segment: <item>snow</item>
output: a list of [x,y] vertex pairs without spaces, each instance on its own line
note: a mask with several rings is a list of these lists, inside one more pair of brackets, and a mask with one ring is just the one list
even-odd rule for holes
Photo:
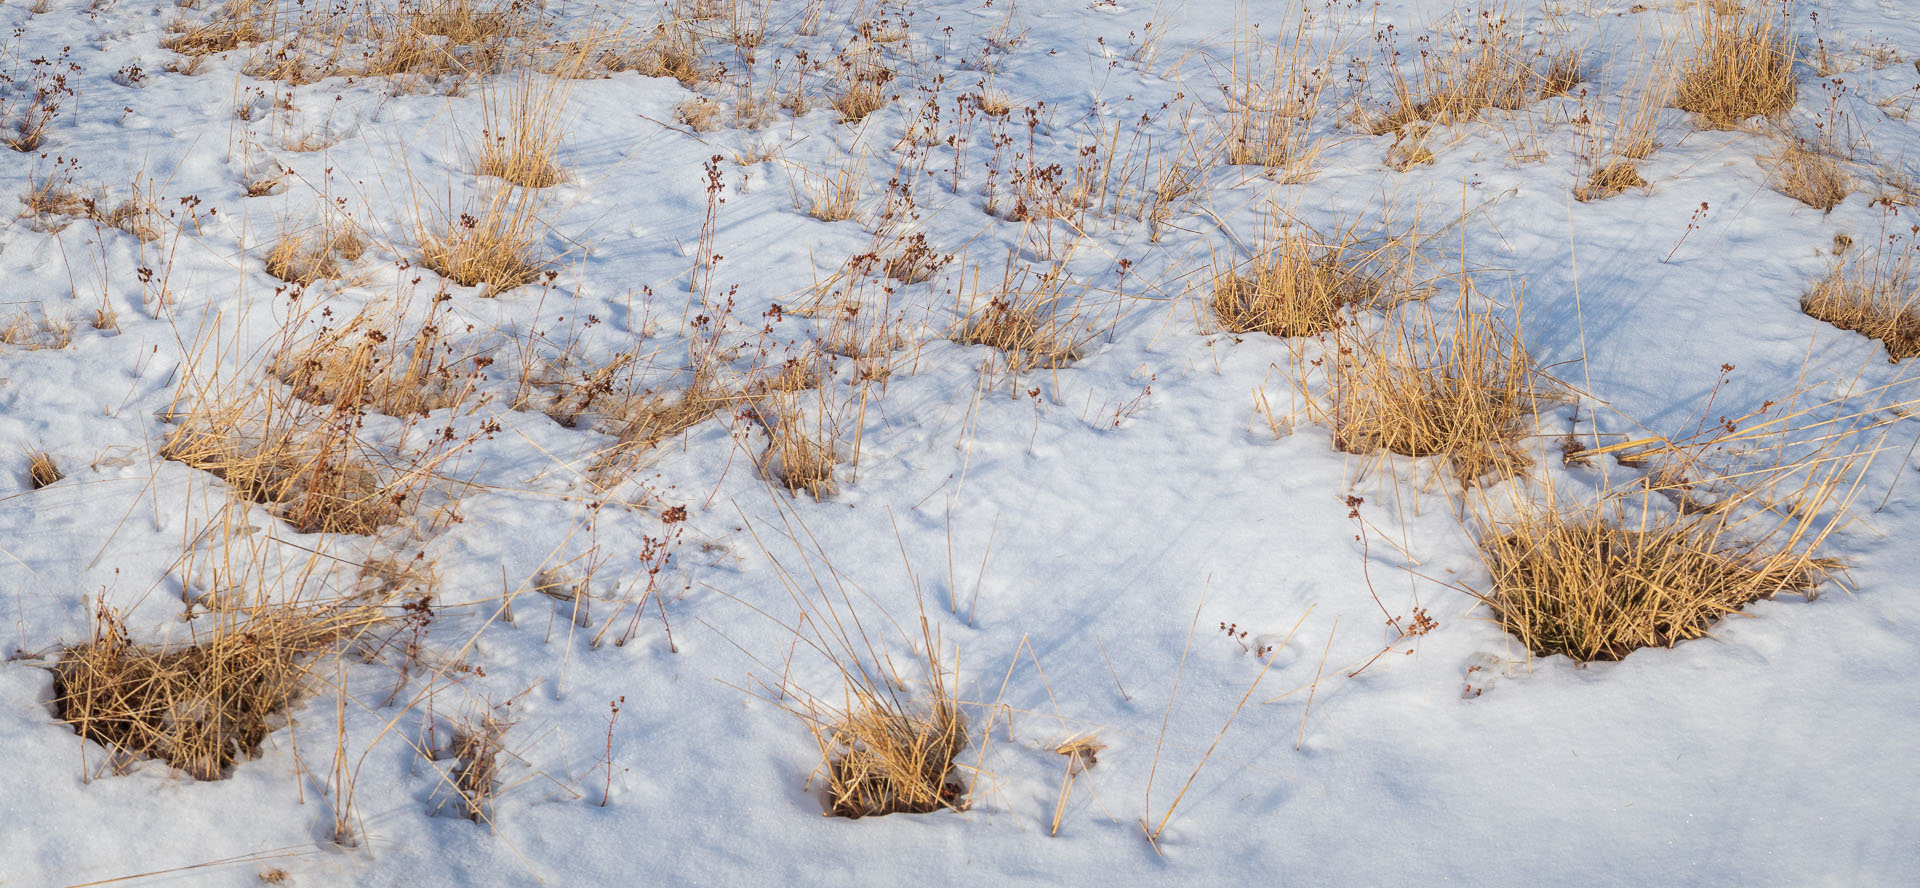
[[[1093,214],[1078,245],[1064,222],[1032,228],[986,214],[987,121],[962,155],[936,145],[913,180],[917,231],[962,258],[927,283],[897,287],[886,310],[907,343],[884,384],[863,387],[841,359],[829,392],[841,430],[836,492],[818,501],[771,487],[753,465],[766,437],[730,409],[670,440],[614,491],[595,491],[586,468],[612,438],[514,405],[520,369],[570,353],[574,368],[641,346],[648,385],[676,391],[698,337],[687,290],[708,205],[704,162],[723,158],[710,293],[728,341],[784,358],[827,328],[792,312],[849,257],[871,249],[901,140],[927,95],[945,112],[984,76],[1013,99],[1012,150],[1026,150],[1025,106],[1042,152],[1069,167],[1082,141],[1116,130],[1137,164],[1214,142],[1234,34],[1283,28],[1278,4],[921,0],[906,5],[825,2],[820,36],[798,34],[806,3],[773,0],[759,71],[801,49],[822,60],[844,44],[857,9],[911,17],[908,40],[885,48],[901,98],[858,125],[826,108],[696,135],[673,120],[685,86],[628,72],[574,82],[563,116],[565,183],[543,191],[541,249],[556,278],[495,295],[453,288],[458,349],[492,357],[477,399],[410,429],[410,447],[445,425],[472,442],[445,466],[447,509],[371,538],[300,535],[262,506],[229,506],[222,482],[157,454],[176,392],[188,379],[249,378],[323,303],[336,321],[438,288],[413,251],[417,231],[472,207],[482,97],[511,74],[408,93],[379,78],[335,77],[293,88],[243,75],[247,49],[210,57],[195,75],[165,71],[168,22],[217,14],[135,1],[0,6],[9,110],[31,95],[31,59],[65,53],[73,91],[38,152],[5,152],[0,191],[20,195],[61,170],[122,200],[136,181],[172,216],[152,243],[81,219],[53,232],[23,216],[0,229],[0,313],[76,319],[67,348],[1,348],[0,512],[0,741],[0,881],[25,885],[141,881],[245,886],[278,869],[298,885],[1101,883],[1902,885],[1920,865],[1920,704],[1911,688],[1920,650],[1904,606],[1920,524],[1912,422],[1894,417],[1828,551],[1849,569],[1817,598],[1758,601],[1699,640],[1592,665],[1527,654],[1462,587],[1487,588],[1458,487],[1432,460],[1345,455],[1303,411],[1291,374],[1319,345],[1219,333],[1206,315],[1215,261],[1241,261],[1279,210],[1321,230],[1421,230],[1442,305],[1460,268],[1520,315],[1530,351],[1583,397],[1541,415],[1531,474],[1489,492],[1596,489],[1601,470],[1560,466],[1555,440],[1567,431],[1675,435],[1804,390],[1886,404],[1915,398],[1911,365],[1798,311],[1798,296],[1830,269],[1835,234],[1868,243],[1915,212],[1872,202],[1919,169],[1920,11],[1890,0],[1800,2],[1793,28],[1834,55],[1831,78],[1800,64],[1798,105],[1784,121],[1715,133],[1666,108],[1640,190],[1582,204],[1581,109],[1615,120],[1634,56],[1698,15],[1692,3],[1532,0],[1515,5],[1532,47],[1552,33],[1590,58],[1591,98],[1561,97],[1432,128],[1435,161],[1400,173],[1348,112],[1386,100],[1379,32],[1391,23],[1402,49],[1454,6],[1417,0],[1315,4],[1311,35],[1334,53],[1311,178],[1283,184],[1250,168],[1213,165],[1155,234],[1137,214]],[[199,782],[152,759],[114,774],[106,750],[58,721],[47,663],[88,634],[95,601],[120,609],[139,642],[188,640],[181,568],[222,526],[283,572],[327,552],[321,588],[345,590],[363,558],[425,554],[440,582],[418,664],[326,660],[290,721],[225,780]],[[841,674],[805,648],[794,597],[842,593],[880,649],[909,662],[929,620],[974,725],[967,810],[846,820],[823,816],[813,736],[767,692],[782,682],[832,701]],[[1008,377],[992,350],[948,341],[960,274],[997,278],[1009,253],[1036,267],[1064,258],[1098,328],[1073,364]],[[290,298],[261,266],[275,235],[336,199],[373,242],[347,282]],[[1768,126],[1813,136],[1817,122],[1844,133],[1861,185],[1829,214],[1767,187]],[[490,824],[442,814],[449,765],[422,754],[458,721],[507,716],[502,788]],[[811,174],[863,155],[861,218],[822,223],[794,207]],[[593,562],[589,627],[574,627],[570,604],[521,593],[504,619],[502,593]],[[1106,745],[1048,836],[1064,766],[1051,744],[1084,733]],[[655,14],[557,1],[544,14],[561,30]],[[1394,638],[1381,617],[1420,607],[1440,624],[1352,674]],[[70,477],[29,492],[26,449],[46,449]],[[275,165],[290,171],[278,193],[247,198],[245,179]],[[350,776],[352,842],[335,842],[343,766]],[[676,538],[649,601],[647,542]],[[87,326],[104,293],[119,330]],[[304,133],[328,133],[324,152],[286,147]],[[1259,391],[1283,422],[1277,437],[1254,405]],[[1142,834],[1181,796],[1157,843]],[[146,72],[131,88],[110,78],[131,63]]]

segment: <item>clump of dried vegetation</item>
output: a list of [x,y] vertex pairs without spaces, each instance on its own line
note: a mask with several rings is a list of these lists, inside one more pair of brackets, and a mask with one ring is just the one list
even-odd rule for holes
[[269,370],[286,385],[294,396],[309,403],[348,412],[371,410],[394,417],[420,416],[439,409],[455,407],[472,394],[485,360],[466,365],[456,357],[446,332],[452,297],[444,289],[430,298],[427,310],[411,337],[399,335],[406,325],[407,305],[401,301],[385,312],[362,310],[337,327],[324,326],[302,341],[288,343],[275,354]]
[[816,391],[816,403],[811,409],[803,403],[800,393],[771,389],[765,393],[755,414],[769,440],[759,459],[760,470],[767,479],[792,494],[804,492],[818,500],[830,495],[835,489],[834,474],[840,460],[835,448],[839,438],[835,418],[824,391]]
[[717,415],[723,415],[745,401],[741,392],[724,380],[716,364],[696,359],[691,370],[673,374],[685,382],[643,385],[642,374],[649,369],[647,357],[636,349],[625,350],[599,362],[581,360],[567,352],[545,361],[531,361],[523,369],[513,409],[540,411],[565,428],[591,427],[616,439],[594,457],[587,475],[598,488],[610,487],[640,465],[653,450]]
[[1617,501],[1610,512],[1597,509],[1537,510],[1503,522],[1479,540],[1480,553],[1494,581],[1486,598],[1500,625],[1538,655],[1563,654],[1582,661],[1618,659],[1640,647],[1664,647],[1705,634],[1714,623],[1748,603],[1783,592],[1807,592],[1819,581],[1821,564],[1802,548],[1761,548],[1737,542],[1724,516],[1684,517],[1660,511],[1643,496],[1632,515]]
[[258,0],[229,0],[208,23],[198,23],[180,19],[168,26],[169,35],[161,41],[164,48],[186,56],[203,56],[230,51],[266,39],[262,28],[271,11],[261,9]]
[[[972,742],[968,721],[953,687],[959,672],[940,661],[941,641],[924,613],[920,616],[918,637],[906,639],[917,649],[910,657],[920,693],[912,693],[900,660],[875,648],[876,640],[842,588],[828,589],[815,584],[812,594],[794,575],[785,577],[802,616],[791,628],[806,650],[819,655],[827,672],[838,676],[844,690],[827,700],[795,686],[791,669],[781,677],[777,688],[766,688],[768,699],[801,719],[816,743],[821,763],[813,776],[824,779],[824,810],[831,816],[854,818],[891,814],[965,810],[969,791],[957,760]],[[806,577],[839,576],[831,567],[810,563],[816,556],[800,550]]]
[[1396,240],[1367,245],[1348,232],[1328,239],[1301,227],[1287,226],[1261,246],[1260,251],[1248,264],[1215,272],[1210,309],[1223,328],[1234,333],[1259,332],[1281,337],[1315,336],[1338,328],[1347,309],[1380,305],[1389,297],[1391,277],[1411,259],[1408,245]]
[[1487,508],[1479,522],[1478,547],[1493,584],[1481,597],[1500,625],[1538,655],[1563,654],[1579,661],[1617,660],[1642,647],[1665,647],[1709,634],[1714,624],[1752,602],[1786,592],[1809,596],[1839,565],[1817,553],[1841,523],[1866,461],[1852,440],[1885,421],[1840,399],[1817,405],[1798,404],[1798,395],[1781,405],[1770,401],[1738,418],[1699,423],[1700,430],[1684,439],[1646,438],[1568,455],[1577,460],[1613,451],[1624,465],[1652,467],[1645,475],[1612,486],[1594,503],[1511,503],[1497,519]]
[[839,114],[842,122],[857,123],[885,106],[889,100],[889,90],[895,76],[893,70],[886,65],[879,47],[864,39],[856,41],[839,55],[835,69],[836,87],[828,102]]
[[1520,444],[1528,424],[1541,405],[1560,398],[1559,386],[1542,374],[1523,345],[1515,324],[1503,321],[1493,302],[1479,298],[1468,284],[1457,309],[1443,322],[1426,302],[1391,316],[1384,332],[1342,334],[1339,348],[1331,358],[1330,389],[1326,402],[1308,408],[1333,430],[1335,447],[1351,453],[1364,454],[1386,451],[1406,456],[1443,458],[1463,487],[1491,473],[1509,477],[1529,464]]
[[1772,188],[1808,206],[1830,212],[1843,201],[1852,189],[1852,178],[1835,158],[1799,144],[1787,144],[1777,153],[1761,160],[1768,168],[1768,182]]
[[418,234],[422,265],[460,286],[485,286],[485,295],[495,296],[538,279],[547,263],[538,256],[542,202],[535,191],[507,187],[492,188],[476,213],[462,213],[433,230],[423,230]]
[[283,281],[300,286],[307,286],[324,279],[338,279],[342,274],[342,262],[350,263],[359,260],[368,245],[351,223],[328,215],[319,225],[284,229],[263,258],[267,273]]
[[898,813],[929,813],[943,809],[957,809],[964,803],[965,787],[956,779],[954,759],[966,749],[969,741],[965,720],[943,686],[933,692],[934,702],[924,710],[909,706],[891,694],[880,696],[859,688],[845,710],[835,714],[817,736],[826,766],[827,812],[834,816],[853,818]]
[[1843,259],[1800,300],[1803,313],[1842,329],[1857,332],[1884,345],[1890,362],[1897,362],[1920,355],[1920,280],[1913,277],[1915,251],[1920,248],[1920,227],[1887,231],[1874,242],[1874,246],[1856,251],[1851,259]]
[[1516,110],[1537,99],[1566,93],[1584,77],[1577,54],[1566,51],[1531,55],[1524,49],[1522,29],[1505,8],[1484,6],[1465,10],[1472,22],[1451,35],[1442,49],[1423,48],[1418,52],[1416,79],[1410,82],[1397,68],[1391,69],[1392,106],[1385,111],[1373,114],[1369,129],[1376,135],[1391,133],[1417,121],[1450,123],[1468,120],[1486,109]]
[[58,717],[83,736],[130,758],[155,757],[199,780],[227,777],[237,762],[258,755],[262,742],[300,695],[310,659],[378,620],[372,608],[324,608],[252,605],[213,614],[211,627],[195,623],[197,638],[185,645],[145,645],[132,642],[120,617],[104,607],[96,612],[89,640],[65,648],[51,668],[54,677],[53,704]]
[[43,312],[34,313],[22,309],[0,323],[0,345],[31,351],[63,349],[72,343],[74,324],[69,320],[49,317]]
[[496,177],[523,188],[545,188],[562,182],[566,176],[556,157],[563,134],[562,117],[570,92],[571,79],[587,64],[584,53],[572,53],[559,63],[560,67],[544,74],[531,68],[520,68],[506,88],[488,94],[483,104],[483,138],[475,168],[480,175]]
[[460,816],[478,823],[491,823],[493,819],[493,803],[500,790],[499,771],[503,737],[510,724],[504,719],[490,712],[476,721],[458,726],[447,749],[435,751],[435,758],[451,757],[455,764],[446,779],[452,795],[452,807]]
[[1316,151],[1309,138],[1331,67],[1327,53],[1316,54],[1309,21],[1304,15],[1294,21],[1291,34],[1280,34],[1270,47],[1260,51],[1235,44],[1232,70],[1221,88],[1230,103],[1225,147],[1227,163],[1291,171],[1287,178],[1303,179]]
[[1630,189],[1648,187],[1648,182],[1640,176],[1637,167],[1629,160],[1616,160],[1592,172],[1585,183],[1575,190],[1575,198],[1583,202],[1609,198],[1621,194]]
[[445,436],[438,437],[424,450],[408,455],[386,451],[361,437],[376,383],[334,381],[335,393],[356,392],[320,406],[302,401],[290,391],[269,385],[183,385],[166,417],[171,424],[159,450],[161,457],[216,475],[238,499],[268,506],[299,533],[371,534],[401,519],[435,482],[437,468],[464,446]]
[[28,468],[27,477],[29,489],[38,490],[57,482],[65,477],[52,456],[43,450],[34,449],[27,452]]
[[57,232],[75,218],[88,220],[104,228],[119,230],[133,236],[144,244],[160,238],[160,215],[147,192],[136,183],[127,199],[115,202],[103,187],[89,192],[52,177],[37,181],[29,180],[29,189],[21,196],[23,215],[33,220],[35,227]]
[[1674,106],[1697,115],[1707,126],[1717,129],[1732,129],[1755,117],[1779,115],[1793,106],[1798,92],[1793,70],[1798,45],[1788,23],[1787,3],[1768,0],[1749,6],[1717,2],[1701,3],[1694,53],[1681,69],[1674,97]]
[[1039,269],[1020,263],[1009,253],[998,284],[981,290],[978,269],[974,270],[971,290],[964,285],[956,289],[956,309],[961,318],[948,334],[953,341],[965,345],[983,345],[999,350],[1010,370],[1055,369],[1072,364],[1093,334],[1090,320],[1084,317],[1087,287],[1070,279],[1063,261]]

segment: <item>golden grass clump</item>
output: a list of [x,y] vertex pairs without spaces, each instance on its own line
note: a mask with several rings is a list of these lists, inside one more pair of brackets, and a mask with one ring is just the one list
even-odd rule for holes
[[547,188],[564,180],[565,175],[556,158],[562,136],[561,119],[570,91],[570,77],[586,63],[585,50],[570,53],[549,76],[523,68],[504,91],[489,94],[483,105],[483,140],[475,168],[480,175],[496,177],[525,188]]
[[584,420],[600,431],[615,436],[616,442],[595,456],[587,475],[597,487],[611,487],[640,465],[648,452],[741,402],[741,395],[721,382],[714,370],[697,366],[690,381],[676,392],[658,392],[637,386],[632,378],[641,361],[640,353],[628,350],[601,364],[567,370],[564,360],[552,366],[555,371],[544,378],[530,371],[522,377],[522,393],[515,399],[515,409],[538,409],[563,427],[579,427]]
[[494,188],[477,215],[463,212],[436,231],[420,233],[421,264],[460,286],[485,286],[485,295],[493,296],[539,279],[545,263],[537,257],[541,202],[535,192],[506,187]]
[[767,433],[768,443],[759,460],[760,469],[766,478],[793,494],[805,492],[817,500],[830,495],[835,489],[834,472],[839,460],[835,447],[837,436],[823,393],[817,410],[810,411],[802,406],[796,393],[771,390],[754,413]]
[[1505,522],[1479,540],[1480,553],[1492,577],[1492,590],[1483,597],[1501,626],[1538,655],[1564,654],[1579,661],[1616,660],[1641,647],[1665,647],[1706,634],[1714,623],[1748,603],[1783,592],[1807,592],[1815,585],[1821,566],[1805,551],[1784,547],[1739,545],[1731,537],[1725,515],[1684,516],[1663,512],[1631,516],[1605,515],[1590,509],[1562,510],[1537,509]]
[[1064,263],[1056,263],[1043,270],[1017,264],[1009,254],[1000,285],[982,294],[978,289],[978,270],[974,274],[974,291],[958,288],[956,298],[961,318],[948,337],[963,345],[986,345],[1001,352],[1009,369],[1016,372],[1036,368],[1063,368],[1078,358],[1083,342],[1079,326],[1086,292],[1067,277]]
[[1304,15],[1295,21],[1292,33],[1275,40],[1270,48],[1256,51],[1235,47],[1232,72],[1221,88],[1230,102],[1225,156],[1229,164],[1293,169],[1294,178],[1302,177],[1315,152],[1306,139],[1317,112],[1330,68],[1326,54],[1315,55],[1309,23]]
[[963,806],[966,790],[957,777],[954,759],[966,749],[969,741],[966,723],[955,702],[941,690],[936,691],[934,703],[925,712],[903,705],[900,700],[861,689],[854,691],[852,705],[829,724],[820,739],[827,767],[827,810],[830,815],[851,818],[899,813],[926,813]]
[[1920,355],[1920,282],[1913,277],[1915,246],[1909,235],[1892,234],[1881,238],[1874,249],[1860,251],[1852,259],[1841,262],[1800,299],[1802,311],[1812,317],[1878,341],[1887,349],[1889,362],[1897,362]]
[[[1454,35],[1444,48],[1420,51],[1416,83],[1411,83],[1396,70],[1392,75],[1393,106],[1384,113],[1376,115],[1369,128],[1374,135],[1385,135],[1416,121],[1451,123],[1470,119],[1486,108],[1512,110],[1524,107],[1555,74],[1552,67],[1559,56],[1550,57],[1546,75],[1534,70],[1526,61],[1521,30],[1502,10],[1482,7],[1465,11],[1474,22],[1469,29]],[[1563,70],[1557,76],[1564,79],[1570,75]]]
[[715,77],[716,69],[704,60],[701,35],[692,19],[671,17],[652,28],[647,38],[636,43],[609,46],[599,54],[598,63],[603,69],[613,71],[631,71],[648,77],[671,77],[690,89],[699,82]]
[[28,483],[30,489],[36,490],[46,487],[66,477],[50,454],[43,450],[28,450]]
[[890,251],[882,263],[882,270],[887,277],[905,284],[921,283],[929,279],[952,261],[954,255],[939,253],[928,244],[925,234],[917,232],[896,242],[898,246]]
[[169,35],[161,41],[162,47],[179,54],[194,57],[216,54],[233,50],[260,41],[266,37],[257,23],[260,16],[256,0],[230,0],[210,22],[201,25],[181,20],[169,26]]
[[1779,192],[1795,199],[1808,206],[1830,212],[1845,199],[1852,189],[1851,178],[1837,160],[1825,154],[1813,151],[1799,145],[1787,145],[1777,154],[1763,160],[1768,167],[1769,185]]
[[446,335],[451,296],[443,291],[433,297],[427,315],[410,338],[399,335],[404,319],[404,305],[382,318],[363,310],[337,328],[323,328],[306,341],[289,344],[275,354],[270,369],[300,400],[345,411],[368,409],[394,417],[418,416],[457,405],[473,392],[477,372],[458,368]]
[[451,746],[447,753],[456,761],[449,778],[459,815],[477,823],[491,823],[493,802],[499,791],[499,757],[502,752],[502,738],[509,724],[490,712],[476,723],[463,725],[455,730]]
[[510,1],[483,7],[469,0],[425,0],[400,7],[397,15],[384,17],[368,32],[372,45],[361,70],[364,75],[384,77],[411,76],[430,78],[484,74],[505,70],[516,56],[526,51],[521,44],[538,33],[537,6]]
[[717,130],[721,125],[721,107],[718,102],[703,96],[697,96],[680,103],[675,107],[674,114],[676,119],[697,133],[705,133]]
[[1914,402],[1887,403],[1901,392],[1897,386],[1848,393],[1814,404],[1804,388],[1779,402],[1767,400],[1740,416],[1710,420],[1730,364],[1685,438],[1649,437],[1614,443],[1565,454],[1571,465],[1611,452],[1622,466],[1649,470],[1601,491],[1597,500],[1556,496],[1549,476],[1543,505],[1517,485],[1504,488],[1511,501],[1496,509],[1480,498],[1475,530],[1480,556],[1493,581],[1485,593],[1476,592],[1500,625],[1538,655],[1564,654],[1580,661],[1617,660],[1642,647],[1667,646],[1709,634],[1714,624],[1749,603],[1788,591],[1809,597],[1840,565],[1817,554],[1830,535],[1852,519],[1847,511],[1876,445],[1855,443],[1889,425],[1888,412],[1903,416]]
[[1210,307],[1223,328],[1234,333],[1259,332],[1281,337],[1315,336],[1340,326],[1343,312],[1350,307],[1372,305],[1385,297],[1388,288],[1373,267],[1382,250],[1367,250],[1349,237],[1329,243],[1307,231],[1288,227],[1245,267],[1216,274]]
[[[235,391],[181,391],[168,418],[173,424],[159,450],[160,456],[220,477],[237,498],[265,505],[300,533],[338,533],[370,535],[399,519],[432,481],[434,469],[451,451],[438,444],[407,462],[392,464],[358,436],[365,417],[363,405],[338,403],[323,407],[305,403],[274,388],[265,386]],[[190,398],[190,405],[180,410],[180,401]]]
[[1572,50],[1563,50],[1547,55],[1545,63],[1538,71],[1539,80],[1537,94],[1542,99],[1558,97],[1572,93],[1579,85],[1587,80],[1588,76],[1585,64],[1579,52]]
[[1575,199],[1584,202],[1609,198],[1623,193],[1632,188],[1645,188],[1649,183],[1640,176],[1635,165],[1631,161],[1617,160],[1591,172],[1585,184],[1575,189]]
[[858,122],[886,105],[889,99],[888,90],[894,78],[894,72],[883,63],[877,47],[868,42],[864,47],[856,46],[841,54],[835,76],[838,86],[830,98],[830,104],[840,115],[842,122]]
[[366,243],[350,224],[330,221],[306,230],[284,230],[263,259],[266,271],[277,279],[300,286],[307,286],[324,279],[338,279],[342,274],[342,261],[353,262],[365,253]]
[[1712,129],[1733,129],[1753,117],[1769,117],[1788,111],[1796,101],[1796,84],[1793,67],[1798,45],[1789,27],[1785,3],[1768,2],[1755,9],[1720,3],[1702,3],[1694,54],[1681,70],[1674,98],[1674,106],[1699,116]]
[[105,608],[97,613],[89,641],[67,647],[52,666],[54,707],[59,718],[84,736],[129,757],[155,757],[195,778],[210,781],[228,776],[236,762],[259,755],[262,742],[300,693],[309,658],[339,641],[366,614],[279,608],[253,608],[244,619],[234,614],[221,615],[213,632],[185,646],[141,646],[130,641],[122,621]]
[[1328,403],[1313,408],[1333,430],[1336,448],[1359,455],[1385,450],[1408,457],[1442,457],[1464,487],[1490,473],[1511,476],[1528,464],[1519,442],[1538,405],[1558,398],[1557,388],[1540,374],[1515,329],[1499,320],[1491,304],[1477,309],[1470,287],[1444,329],[1424,302],[1411,320],[1398,313],[1382,333],[1352,336],[1334,359]]
[[822,173],[816,174],[804,168],[795,167],[801,184],[794,188],[795,205],[814,218],[829,222],[844,221],[854,218],[861,197],[862,161],[853,160],[837,166],[829,162]]
[[128,199],[114,203],[103,187],[90,192],[51,178],[35,182],[30,177],[28,190],[21,197],[24,215],[31,218],[37,228],[56,232],[69,223],[61,217],[86,219],[102,227],[123,231],[145,244],[160,238],[159,213],[147,191],[135,183]]

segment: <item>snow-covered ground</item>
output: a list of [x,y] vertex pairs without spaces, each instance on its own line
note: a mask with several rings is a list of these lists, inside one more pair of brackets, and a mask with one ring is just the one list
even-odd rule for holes
[[[1701,6],[1689,0],[1527,0],[1498,6],[1530,66],[1571,49],[1586,75],[1571,93],[1372,134],[1394,94],[1479,14],[1465,1],[951,0],[680,3],[714,73],[690,82],[597,68],[554,97],[563,180],[532,197],[540,277],[501,292],[446,283],[422,264],[422,237],[479,213],[500,184],[475,168],[523,69],[411,78],[344,72],[305,83],[262,79],[258,61],[290,41],[324,52],[328,32],[298,4],[251,8],[265,39],[191,62],[161,42],[230,12],[135,0],[0,3],[0,124],[11,139],[40,106],[59,105],[33,150],[0,152],[0,191],[24,201],[1,232],[0,417],[0,747],[0,884],[430,885],[1057,883],[1905,885],[1920,871],[1920,649],[1910,612],[1920,499],[1905,411],[1920,389],[1880,344],[1802,314],[1799,298],[1834,267],[1837,237],[1865,248],[1913,226],[1920,164],[1920,9],[1902,0],[1801,0],[1790,9],[1799,97],[1789,113],[1718,131],[1673,106],[1633,113],[1655,59],[1688,57]],[[1692,432],[1796,397],[1873,420],[1831,453],[1865,452],[1821,552],[1846,564],[1816,597],[1759,600],[1699,639],[1593,664],[1532,655],[1490,618],[1474,515],[1488,503],[1589,493],[1637,476],[1607,455],[1564,466],[1560,449]],[[1329,341],[1224,332],[1209,308],[1217,273],[1245,262],[1285,221],[1321,233],[1418,239],[1402,270],[1444,322],[1468,276],[1572,396],[1529,421],[1530,469],[1468,489],[1436,459],[1341,453],[1321,417]],[[59,719],[50,665],[112,607],[137,643],[183,645],[206,631],[202,597],[238,587],[305,601],[346,595],[380,559],[420,565],[432,595],[348,656],[319,659],[287,721],[223,780],[197,780],[159,760],[119,761]],[[159,450],[206,385],[284,393],[274,356],[365,309],[407,340],[444,289],[437,325],[469,394],[420,418],[368,415],[356,433],[390,459],[441,458],[398,520],[372,535],[308,534]],[[827,614],[860,621],[850,646],[898,666],[904,700],[929,692],[914,664],[932,638],[971,728],[957,810],[852,819],[823,816],[823,762],[802,701],[841,702],[843,673],[817,650]],[[1001,352],[949,336],[1010,266],[1058,274],[1073,305],[1074,358],[1011,373]],[[1300,161],[1279,170],[1224,162],[1239,73],[1270,84],[1276,39],[1314,85]],[[646,391],[673,400],[700,376],[734,392],[711,416],[608,469],[612,408],[565,409],[577,380],[614,361],[603,404]],[[792,494],[766,472],[767,401],[786,402],[838,455],[831,491]],[[447,737],[491,714],[503,724],[497,795],[479,822],[456,815]],[[349,223],[366,243],[337,279],[293,289],[265,269],[279,236]],[[1768,160],[1795,138],[1840,157],[1853,190],[1828,213],[1778,192]],[[530,11],[546,44],[619,24],[643,37],[664,11],[556,1]],[[1624,194],[1575,200],[1627,119],[1658,143]],[[1066,190],[1094,181],[1064,218],[1020,218],[1019,184],[1055,163]],[[840,66],[889,71],[882,108],[854,122],[831,107]],[[780,397],[746,390],[786,360],[821,356],[822,385]],[[853,218],[824,222],[806,210],[840,170],[859,186]],[[936,257],[932,275],[906,284],[880,270],[917,233]],[[34,212],[24,199],[50,182],[93,197],[96,211]],[[336,15],[352,70],[367,21],[399,21],[380,3]],[[1104,746],[1055,816],[1075,737]],[[46,451],[67,477],[30,490],[27,451]],[[106,213],[140,198],[149,240]],[[751,54],[728,30],[758,20],[766,31]],[[697,132],[684,108],[701,97],[719,118]],[[535,586],[586,585],[577,603]]]

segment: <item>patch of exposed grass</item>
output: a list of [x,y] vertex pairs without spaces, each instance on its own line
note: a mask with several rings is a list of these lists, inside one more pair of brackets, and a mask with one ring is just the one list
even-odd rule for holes
[[1909,234],[1891,233],[1876,240],[1874,247],[1860,250],[1851,259],[1842,261],[1801,298],[1801,309],[1808,315],[1845,330],[1854,331],[1883,344],[1892,363],[1920,356],[1920,281],[1913,276],[1916,245]]
[[462,213],[434,231],[421,231],[419,238],[422,264],[460,286],[485,286],[485,295],[494,296],[538,279],[546,263],[538,257],[541,201],[535,192],[507,187],[493,188],[478,213]]
[[1852,190],[1852,178],[1835,158],[1799,145],[1788,144],[1777,153],[1762,160],[1768,167],[1768,182],[1772,188],[1809,206],[1829,212],[1843,201]]
[[1631,161],[1617,160],[1592,172],[1584,185],[1574,190],[1575,198],[1583,202],[1608,198],[1621,194],[1630,189],[1647,187],[1647,181],[1639,175],[1638,170]]
[[1682,67],[1674,97],[1674,106],[1697,115],[1709,128],[1732,129],[1752,118],[1782,114],[1793,106],[1798,92],[1793,70],[1797,47],[1783,3],[1767,2],[1752,8],[1720,3],[1701,3],[1694,54]]
[[1259,332],[1281,337],[1312,336],[1330,331],[1341,324],[1343,312],[1350,307],[1376,305],[1388,294],[1388,284],[1379,265],[1401,246],[1366,247],[1347,235],[1330,241],[1302,228],[1288,227],[1263,247],[1248,265],[1216,273],[1210,307],[1223,328],[1234,333]]
[[1406,456],[1443,458],[1463,487],[1491,474],[1509,476],[1523,469],[1529,461],[1518,445],[1540,404],[1559,398],[1558,387],[1540,373],[1513,326],[1502,322],[1492,304],[1468,297],[1442,323],[1424,302],[1415,310],[1396,313],[1384,332],[1346,337],[1333,362],[1329,398],[1319,417],[1333,429],[1335,446],[1358,455],[1386,451]]
[[152,646],[132,643],[120,618],[104,609],[97,613],[89,641],[66,647],[51,668],[54,677],[53,704],[58,717],[82,735],[130,757],[155,757],[195,778],[208,781],[228,776],[236,763],[259,754],[261,744],[301,692],[309,658],[334,644],[371,616],[365,611],[340,612],[277,607],[254,609],[249,615],[225,615],[208,635],[184,646]]

